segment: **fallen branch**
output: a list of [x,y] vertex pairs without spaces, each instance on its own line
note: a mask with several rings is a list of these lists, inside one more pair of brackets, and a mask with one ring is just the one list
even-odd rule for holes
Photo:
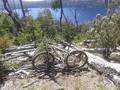
[[113,81],[113,82],[116,86],[120,87],[120,64],[108,62],[109,61],[105,60],[104,59],[94,55],[90,53],[86,52],[87,55],[89,59],[88,60],[89,63],[94,69],[103,74],[107,77],[112,81]]
[[36,80],[32,82],[27,84],[28,85],[23,86],[23,88],[26,88],[34,84],[35,83],[40,81],[40,79]]
[[33,44],[29,44],[25,45],[16,47],[18,46],[16,46],[8,48],[5,50],[6,53],[13,52],[21,51],[29,49],[34,49],[35,47],[35,45]]

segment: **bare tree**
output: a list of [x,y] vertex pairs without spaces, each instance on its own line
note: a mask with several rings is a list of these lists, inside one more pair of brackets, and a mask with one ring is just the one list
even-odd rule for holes
[[3,0],[4,9],[8,12],[8,14],[12,19],[14,23],[16,28],[14,32],[17,36],[18,34],[21,30],[21,25],[18,19],[17,19],[10,6],[8,0]]
[[51,5],[53,9],[57,9],[60,8],[60,30],[62,33],[62,22],[63,16],[67,22],[67,19],[64,13],[63,7],[63,3],[62,0],[52,0],[52,1]]
[[22,8],[23,17],[25,17],[25,13],[22,0],[20,0],[21,10]]
[[78,22],[79,13],[77,12],[77,8],[70,8],[70,12],[71,10],[75,21],[76,29],[76,31],[79,31],[82,32],[78,29],[80,29],[79,26],[79,20]]
[[112,0],[105,0],[105,5],[107,9],[107,14],[111,20],[112,12]]
[[74,12],[75,14],[74,15],[76,26],[76,31],[80,30],[79,29],[79,24],[77,16],[77,9],[75,9]]
[[61,32],[62,30],[62,24],[63,12],[63,5],[62,0],[60,0],[60,7],[61,11],[60,22]]
[[17,13],[16,8],[15,0],[11,0],[13,1],[13,5],[15,10],[15,13]]

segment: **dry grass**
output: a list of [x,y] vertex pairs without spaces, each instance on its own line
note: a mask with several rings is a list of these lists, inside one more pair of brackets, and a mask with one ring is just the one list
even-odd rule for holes
[[115,86],[114,87],[113,83],[103,76],[98,75],[95,71],[92,70],[89,72],[84,71],[79,74],[81,75],[76,77],[73,75],[68,75],[60,76],[57,80],[56,78],[56,82],[52,80],[50,80],[40,79],[39,81],[32,84],[27,87],[23,88],[25,86],[32,82],[33,82],[35,81],[39,79],[35,78],[30,78],[22,79],[12,78],[12,79],[7,81],[3,87],[2,86],[1,90],[117,90]]

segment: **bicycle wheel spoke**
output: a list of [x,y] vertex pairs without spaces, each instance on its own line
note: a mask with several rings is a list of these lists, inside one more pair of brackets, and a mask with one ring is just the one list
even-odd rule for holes
[[74,51],[70,53],[71,54],[67,56],[66,62],[68,67],[83,67],[87,62],[87,56],[84,52],[80,51]]
[[32,61],[32,64],[35,69],[40,69],[40,66],[44,64],[47,66],[49,64],[53,64],[54,62],[54,56],[52,54],[45,52],[46,53],[41,53],[36,56]]
[[41,55],[37,57],[34,63],[36,67],[39,67],[44,61],[44,56],[41,56]]
[[84,65],[87,61],[87,56],[84,54],[86,53],[82,53],[80,56],[81,61],[79,62],[79,66],[80,66]]

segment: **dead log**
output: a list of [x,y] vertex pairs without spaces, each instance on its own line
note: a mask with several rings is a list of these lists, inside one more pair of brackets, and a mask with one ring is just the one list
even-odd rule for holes
[[8,48],[4,51],[7,53],[12,52],[23,51],[21,50],[34,49],[35,47],[35,45],[33,44],[28,44],[26,45],[20,46],[16,46]]
[[94,55],[90,53],[86,52],[87,55],[89,59],[88,60],[88,61],[90,65],[91,66],[96,70],[104,75],[110,79],[116,86],[120,87],[120,64],[116,63],[113,63],[109,62],[106,60],[100,57]]
[[120,72],[118,72],[114,69],[109,67],[102,66],[104,65],[97,64],[94,62],[91,63],[92,67],[93,68],[107,77],[117,86],[120,87]]
[[33,56],[36,49],[27,49],[29,50],[25,50],[14,52],[10,52],[0,56],[0,60],[1,62],[8,61],[12,59],[13,59],[24,56],[25,57],[32,57]]
[[27,57],[29,56],[22,53],[20,53],[20,54],[12,56],[11,56],[4,58],[4,57],[0,59],[0,62],[4,62],[7,61],[20,57],[25,56],[23,57]]

